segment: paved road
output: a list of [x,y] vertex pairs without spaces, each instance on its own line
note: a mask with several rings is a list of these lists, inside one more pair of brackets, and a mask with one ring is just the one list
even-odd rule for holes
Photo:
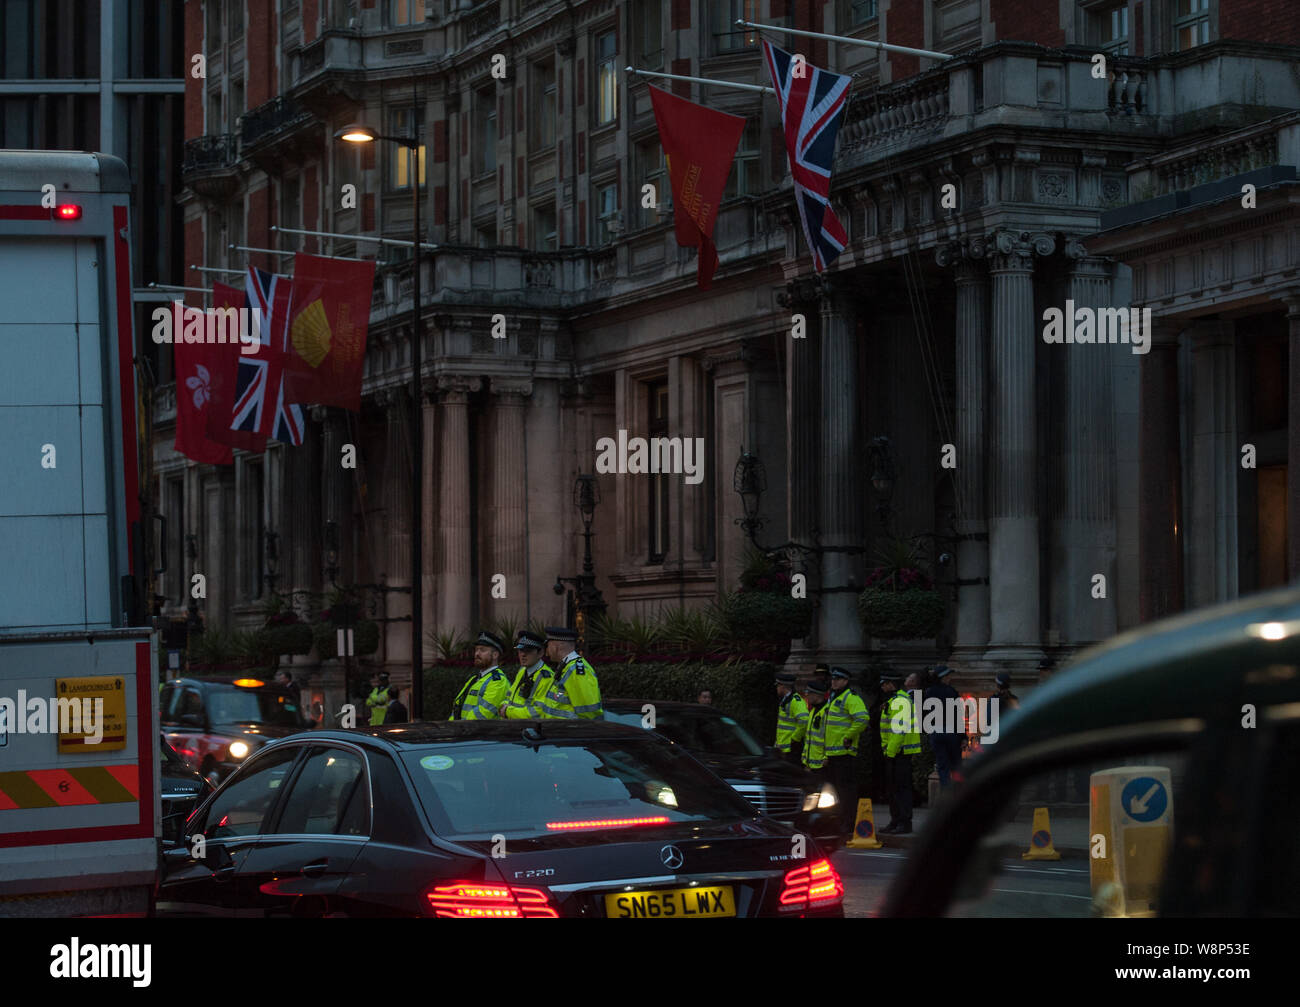
[[[1019,860],[1001,860],[984,896],[951,915],[970,917],[1087,917],[1091,915],[1090,881],[1087,861],[1081,858],[1065,858],[1058,862],[1027,864]],[[845,914],[849,917],[868,917],[879,907],[889,886],[905,861],[906,853],[887,849],[864,854],[842,851],[834,854],[833,862],[843,878],[845,887]]]

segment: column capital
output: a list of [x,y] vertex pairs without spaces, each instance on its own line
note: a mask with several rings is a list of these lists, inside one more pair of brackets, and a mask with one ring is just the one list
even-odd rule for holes
[[444,401],[449,403],[460,404],[466,403],[470,393],[479,391],[483,385],[480,378],[461,375],[442,375],[437,378],[437,388]]
[[523,378],[502,378],[492,377],[491,382],[491,392],[505,405],[522,405],[524,400],[532,395],[533,389],[533,383],[531,379]]
[[1056,250],[1056,240],[1051,234],[1044,232],[1017,231],[1001,228],[988,235],[986,254],[990,260],[992,270],[996,272],[1007,271],[1033,271],[1033,256],[1050,256]]
[[1287,309],[1287,319],[1293,323],[1300,318],[1300,286],[1285,289],[1281,294],[1280,299],[1285,305]]

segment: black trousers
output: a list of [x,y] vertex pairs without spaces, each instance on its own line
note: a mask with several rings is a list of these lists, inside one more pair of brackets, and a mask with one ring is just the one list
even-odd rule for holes
[[940,787],[947,788],[951,785],[951,774],[953,770],[960,767],[961,761],[961,742],[959,737],[955,735],[937,734],[930,737],[932,747],[935,756],[936,770],[938,774]]
[[887,758],[889,777],[889,785],[891,824],[895,822],[911,822],[913,797],[912,792],[912,755],[899,755],[893,758]]
[[858,795],[856,756],[850,755],[843,755],[827,758],[824,769],[825,779],[834,787],[839,800],[838,806],[842,833],[852,831],[856,814]]

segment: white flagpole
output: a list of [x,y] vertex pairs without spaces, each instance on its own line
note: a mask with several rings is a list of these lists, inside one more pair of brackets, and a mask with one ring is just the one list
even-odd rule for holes
[[[347,240],[362,241],[408,248],[412,248],[413,242],[408,240],[392,239],[358,235],[290,228],[273,225],[269,228],[272,232]],[[430,251],[437,251],[441,249],[439,245],[423,242],[420,248]],[[350,258],[339,256],[330,256],[336,258]],[[353,261],[365,261],[360,258]]]
[[635,75],[652,77],[726,87],[760,93],[775,94],[774,89],[770,87],[720,80],[715,80],[698,77],[672,74],[638,69],[628,65],[624,71]]
[[196,288],[185,286],[162,284],[151,282],[147,285],[151,289],[163,291],[180,291],[207,294],[212,293],[206,288]]
[[193,271],[197,271],[205,273],[214,273],[232,275],[246,275],[246,270],[227,269],[211,267],[202,267],[192,264],[188,267]]
[[228,245],[229,249],[252,253],[261,253],[281,256],[288,255],[294,255],[297,253],[293,251],[275,250],[238,245],[233,243]]
[[895,45],[869,40],[794,29],[785,27],[761,24],[738,19],[735,23],[738,26],[767,31],[778,32],[853,45],[864,46],[939,60],[952,59],[952,54]]

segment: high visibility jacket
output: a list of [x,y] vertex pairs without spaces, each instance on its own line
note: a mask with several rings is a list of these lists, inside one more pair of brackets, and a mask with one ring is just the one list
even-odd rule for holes
[[820,707],[808,707],[808,721],[801,759],[802,764],[811,771],[819,770],[824,766],[826,755],[827,704],[823,703]]
[[894,758],[900,755],[917,755],[921,752],[920,736],[917,731],[912,703],[909,694],[899,689],[882,705],[880,719],[880,732],[882,749],[887,758]]
[[496,719],[502,716],[502,708],[510,683],[504,672],[496,666],[468,679],[457,698],[450,719],[455,720],[475,720]]
[[540,699],[550,687],[554,674],[552,669],[542,661],[530,675],[527,667],[520,667],[508,693],[505,705],[505,717],[515,719],[541,719],[543,715],[541,710]]
[[827,700],[826,757],[857,755],[859,738],[868,724],[869,714],[864,701],[848,687],[834,694]]
[[382,725],[386,715],[386,710],[389,699],[387,687],[375,687],[367,699],[366,704],[370,709],[370,725]]
[[603,719],[603,709],[599,687],[594,669],[575,652],[571,652],[562,668],[552,681],[549,688],[540,697],[539,706],[543,717],[557,719]]
[[775,747],[780,752],[790,754],[794,743],[803,741],[806,736],[809,716],[807,702],[797,693],[792,691],[780,701],[779,705]]

